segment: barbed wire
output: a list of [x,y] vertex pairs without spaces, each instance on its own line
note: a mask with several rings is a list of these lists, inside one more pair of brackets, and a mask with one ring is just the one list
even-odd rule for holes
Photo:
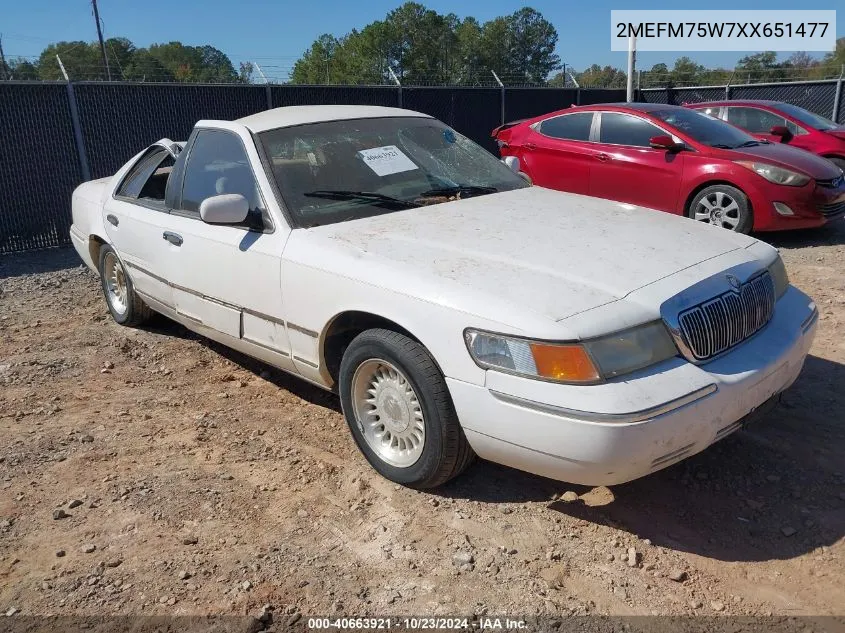
[[[396,86],[387,72],[377,71],[359,78],[343,76],[343,70],[329,65],[326,76],[307,82],[294,80],[297,66],[292,56],[261,57],[244,55],[242,59],[248,74],[242,77],[238,64],[233,64],[234,75],[227,73],[214,74],[212,69],[200,68],[180,73],[154,67],[145,72],[143,66],[121,65],[117,53],[112,49],[107,57],[117,66],[112,69],[113,80],[153,83],[174,83],[267,84],[308,83],[314,85],[371,85]],[[641,70],[636,73],[634,85],[639,88],[692,87],[811,81],[830,81],[845,76],[843,64],[818,64],[805,67],[710,69],[653,71]],[[497,72],[498,79],[507,87],[541,87],[626,88],[627,76],[622,70],[609,67],[595,71],[589,70],[578,72],[567,65],[565,77],[560,74],[543,79],[521,73]],[[484,88],[499,88],[499,82],[489,68],[470,68],[463,70],[409,73],[399,79],[403,87],[462,86]],[[40,56],[8,54],[5,59],[12,71],[10,79],[29,79],[14,76],[17,66],[25,62],[33,65],[40,74],[39,80],[55,81],[64,79],[55,60],[48,60],[42,65]],[[98,63],[69,65],[65,63],[70,81],[106,81],[105,69]]]

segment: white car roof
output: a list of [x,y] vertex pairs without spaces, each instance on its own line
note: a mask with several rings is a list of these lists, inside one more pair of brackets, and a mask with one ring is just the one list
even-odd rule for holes
[[319,122],[351,119],[393,117],[419,117],[432,118],[425,114],[405,109],[376,106],[342,105],[307,105],[280,107],[261,112],[236,120],[253,132],[257,133],[272,129]]

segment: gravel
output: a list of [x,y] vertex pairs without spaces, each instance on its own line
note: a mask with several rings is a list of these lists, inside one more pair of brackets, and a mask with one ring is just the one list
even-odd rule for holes
[[[765,235],[781,247],[792,281],[812,295],[819,308],[819,331],[803,373],[768,417],[678,464],[623,486],[587,488],[547,480],[479,460],[457,481],[433,491],[415,491],[389,483],[372,471],[349,437],[337,398],[158,318],[138,329],[115,326],[104,307],[97,279],[79,267],[56,269],[57,252],[0,258],[0,423],[11,440],[0,446],[0,569],[0,615],[13,606],[34,614],[169,615],[176,613],[254,615],[269,601],[277,629],[303,613],[514,613],[559,618],[622,613],[753,616],[838,612],[845,580],[843,527],[838,519],[845,493],[840,455],[845,454],[845,403],[837,386],[845,383],[845,279],[845,228],[829,240]],[[22,273],[7,264],[25,258],[43,262]],[[98,545],[92,554],[82,554],[85,543]],[[788,540],[781,528],[797,530]]]

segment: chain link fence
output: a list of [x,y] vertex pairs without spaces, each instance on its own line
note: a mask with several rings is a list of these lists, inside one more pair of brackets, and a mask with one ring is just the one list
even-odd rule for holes
[[80,123],[92,179],[111,175],[132,156],[159,139],[185,140],[198,119],[236,119],[267,108],[266,90],[259,86],[168,84],[130,84],[91,82],[73,84],[78,107]]
[[638,91],[640,100],[644,102],[679,105],[709,101],[734,100],[768,100],[785,102],[793,104],[835,121],[845,124],[845,106],[842,102],[845,98],[845,79],[783,83],[764,83],[736,85],[665,88],[643,88]]
[[400,106],[434,115],[492,152],[496,152],[489,131],[506,121],[530,117],[575,105],[625,100],[624,90],[559,88],[349,86],[156,84],[150,83],[96,82],[61,83],[0,81],[0,196],[0,254],[69,244],[70,206],[73,189],[87,178],[109,177],[132,156],[160,138],[167,137],[175,141],[186,140],[194,124],[201,119],[231,120],[274,107],[293,105],[338,104]]
[[68,91],[65,84],[16,84],[0,81],[0,167],[0,253],[48,247],[69,242],[70,220],[69,205],[72,191],[83,179],[69,109]]

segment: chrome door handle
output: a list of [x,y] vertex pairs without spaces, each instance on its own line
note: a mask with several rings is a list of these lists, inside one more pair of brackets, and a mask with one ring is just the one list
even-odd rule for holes
[[107,221],[114,226],[118,226],[119,225],[119,221],[117,217],[113,214],[109,214],[105,217]]
[[182,238],[179,234],[168,231],[164,231],[163,234],[163,238],[172,244],[177,246],[181,246],[183,242]]

